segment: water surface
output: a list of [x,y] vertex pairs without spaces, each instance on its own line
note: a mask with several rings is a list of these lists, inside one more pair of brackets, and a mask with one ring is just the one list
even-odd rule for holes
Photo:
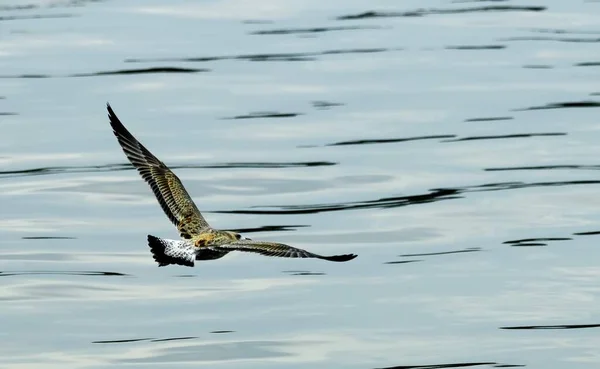
[[[592,1],[358,1],[152,1],[14,0],[0,5],[0,282],[0,368],[181,368],[185,367],[256,368],[545,368],[593,368],[600,364],[598,330],[600,203],[600,143],[598,69],[600,58],[600,3]],[[146,245],[146,234],[175,239],[177,235],[146,185],[128,163],[111,132],[106,115],[108,101],[127,127],[157,156],[175,170],[212,226],[244,232],[254,239],[276,240],[324,254],[355,253],[360,257],[348,263],[329,263],[319,260],[277,259],[239,253],[191,267],[157,268]]]

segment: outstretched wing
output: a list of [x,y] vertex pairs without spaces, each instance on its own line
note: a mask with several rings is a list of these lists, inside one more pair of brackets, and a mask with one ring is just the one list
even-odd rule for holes
[[255,241],[246,239],[242,239],[228,244],[212,247],[215,250],[252,252],[267,256],[294,258],[315,258],[338,262],[344,262],[354,259],[357,255],[353,254],[349,254],[330,256],[324,256],[309,252],[305,250],[278,243],[259,241]]
[[113,131],[126,156],[138,171],[144,180],[148,183],[166,215],[178,229],[182,237],[188,239],[194,235],[201,233],[203,229],[209,228],[209,225],[203,217],[177,176],[162,162],[158,159],[137,140],[123,125],[108,103],[107,106],[108,114]]

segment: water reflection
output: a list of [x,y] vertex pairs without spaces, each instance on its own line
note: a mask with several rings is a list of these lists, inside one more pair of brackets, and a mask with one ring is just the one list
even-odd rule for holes
[[[599,216],[595,110],[600,93],[592,78],[599,61],[595,53],[598,22],[586,4],[553,0],[536,7],[474,0],[414,1],[421,9],[383,8],[358,2],[308,0],[299,2],[224,0],[195,4],[158,0],[136,5],[115,1],[77,9],[59,7],[89,5],[97,1],[33,0],[0,5],[3,31],[0,54],[3,78],[0,88],[4,134],[1,140],[0,274],[2,278],[0,324],[7,338],[0,355],[9,367],[106,367],[124,362],[163,369],[184,364],[230,368],[264,367],[403,368],[513,367],[522,366],[582,369],[597,365],[594,324],[548,325],[574,322],[572,316],[593,316],[599,281],[596,236],[600,235]],[[158,268],[149,262],[144,236],[151,231],[174,239],[176,235],[141,182],[131,181],[107,131],[102,105],[115,99],[139,113],[139,124],[156,139],[172,135],[165,149],[178,156],[191,193],[201,195],[203,207],[254,216],[214,215],[214,220],[243,233],[284,232],[294,243],[335,248],[352,243],[365,257],[345,267],[233,256],[194,269]],[[169,119],[175,119],[184,136],[169,131]],[[304,143],[313,144],[311,149],[296,149]]]
[[509,167],[505,167],[485,168],[482,170],[487,171],[514,171],[547,170],[561,170],[565,169],[572,170],[600,170],[600,165],[541,165],[537,166],[531,166]]
[[384,264],[405,264],[409,263],[420,262],[424,260],[417,259],[415,260],[404,260],[394,261],[384,262]]
[[[84,166],[67,166],[45,167],[18,170],[0,171],[0,178],[11,178],[27,176],[33,176],[57,174],[70,173],[89,173],[112,172],[136,169],[129,163],[119,163],[117,164],[111,164]],[[201,165],[168,165],[172,169],[214,169],[255,168],[282,168],[305,167],[332,166],[338,163],[325,161],[310,161],[308,162],[243,162],[217,163]]]
[[76,239],[76,237],[64,236],[23,236],[22,239],[31,240],[50,240],[54,239],[61,240],[72,239]]
[[421,365],[405,365],[389,367],[385,367],[375,368],[376,369],[432,369],[455,368],[459,368],[479,366],[485,366],[497,368],[500,367],[508,367],[525,366],[523,365],[513,365],[499,364],[495,362],[467,362],[463,363],[453,363],[443,364]]
[[492,183],[452,188],[444,188],[432,189],[428,192],[423,194],[404,196],[385,197],[373,200],[355,201],[337,203],[319,204],[285,205],[254,206],[261,209],[227,210],[211,211],[215,213],[246,214],[306,214],[337,211],[376,208],[393,208],[419,204],[423,204],[445,200],[458,199],[463,198],[465,194],[472,192],[480,192],[501,191],[530,188],[543,187],[556,187],[580,185],[600,184],[600,180],[573,180],[571,181],[529,182],[510,182]]
[[447,251],[428,253],[423,253],[403,254],[398,256],[402,257],[406,257],[425,256],[435,256],[439,255],[456,254],[464,253],[477,252],[482,250],[481,248],[477,247],[473,248],[469,248],[460,250]]
[[142,59],[136,58],[130,58],[125,60],[125,62],[135,63],[146,62],[206,62],[228,60],[241,60],[257,62],[280,61],[311,61],[316,60],[318,56],[335,55],[367,54],[376,53],[380,53],[391,50],[386,48],[357,48],[353,49],[331,49],[322,51],[312,52],[273,53],[257,54],[246,54],[227,56],[188,57],[184,58],[146,58]]
[[456,46],[446,46],[445,49],[452,50],[498,50],[505,49],[507,45],[458,45]]
[[335,31],[357,30],[374,29],[379,29],[383,27],[377,26],[360,26],[335,26],[325,27],[303,28],[294,28],[278,29],[262,30],[249,32],[249,34],[256,35],[276,35],[299,34],[308,34],[321,33]]
[[213,211],[216,213],[246,214],[306,214],[324,212],[358,209],[377,208],[388,208],[405,206],[413,204],[420,204],[459,198],[462,196],[457,196],[461,191],[457,189],[440,189],[438,190],[433,190],[426,194],[407,196],[389,197],[366,201],[331,204],[300,205],[278,206],[267,206],[267,208],[276,208],[267,210],[231,210]]
[[489,12],[539,12],[548,9],[544,6],[517,6],[491,5],[489,6],[483,6],[462,8],[448,9],[435,8],[427,9],[418,9],[407,11],[398,12],[368,11],[362,13],[339,16],[335,19],[342,20],[353,20],[371,18],[404,17],[417,17],[429,15],[444,14],[457,14],[466,13]]
[[494,121],[513,120],[514,118],[515,117],[507,116],[503,116],[501,117],[484,117],[470,118],[465,120],[465,122],[479,122]]
[[32,74],[10,75],[0,75],[0,78],[12,78],[35,79],[54,78],[77,77],[109,76],[120,75],[152,74],[165,74],[190,73],[209,72],[211,69],[201,68],[203,69],[195,68],[167,67],[154,67],[150,68],[126,69],[108,71],[103,71],[88,73],[82,73],[63,75]]
[[324,146],[335,146],[358,145],[369,144],[392,143],[426,140],[452,138],[457,137],[454,135],[432,135],[428,136],[409,137],[395,138],[369,139],[354,140],[348,141],[343,141],[327,144]]
[[333,107],[339,106],[343,106],[345,104],[341,103],[332,102],[317,100],[319,101],[313,101],[312,104],[313,107],[320,110],[325,110],[330,109]]
[[553,136],[564,136],[568,134],[564,132],[545,132],[543,133],[527,133],[513,134],[499,135],[477,136],[462,137],[460,138],[444,140],[440,142],[454,142],[467,141],[480,140],[501,139],[524,138],[540,137]]
[[222,119],[247,119],[268,118],[289,118],[298,116],[303,114],[301,113],[291,113],[271,112],[255,112],[243,115],[239,115],[231,117],[226,117]]
[[151,339],[153,338],[139,338],[135,339],[131,339],[113,340],[107,340],[93,341],[90,343],[97,344],[111,344],[128,343],[153,340]]
[[579,108],[591,108],[600,107],[600,102],[594,101],[576,101],[574,102],[567,102],[551,103],[544,105],[518,109],[514,109],[514,111],[520,111],[539,110],[556,109]]
[[571,37],[556,37],[534,36],[522,36],[518,37],[503,38],[499,41],[554,41],[561,42],[582,43],[595,43],[600,42],[600,38],[593,38]]
[[300,228],[306,227],[310,227],[310,225],[265,225],[263,226],[247,228],[224,229],[226,230],[233,231],[239,233],[244,233],[265,232],[273,232],[290,231],[294,231]]
[[514,240],[504,241],[503,244],[507,244],[515,247],[532,246],[547,246],[547,242],[558,241],[567,241],[572,240],[572,238],[556,237],[547,237],[545,238],[531,238]]
[[576,324],[572,325],[542,325],[520,326],[514,326],[500,327],[500,329],[511,330],[521,330],[544,329],[577,329],[592,328],[596,328],[600,327],[600,324]]
[[322,272],[316,272],[297,270],[290,270],[286,271],[281,272],[283,273],[295,276],[317,276],[326,275],[326,273]]
[[5,276],[12,276],[35,275],[59,275],[82,276],[131,276],[124,273],[117,272],[99,271],[0,271],[0,277]]

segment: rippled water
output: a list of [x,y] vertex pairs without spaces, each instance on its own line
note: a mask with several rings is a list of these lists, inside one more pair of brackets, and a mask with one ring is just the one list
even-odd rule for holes
[[[591,368],[599,366],[600,237],[600,50],[600,1],[454,1],[450,0],[362,1],[268,0],[160,1],[8,0],[0,3],[0,276],[0,368],[216,367],[223,368],[447,368],[464,367]],[[176,171],[213,227],[253,233],[250,237],[285,242],[325,254],[357,253],[360,257],[347,263],[271,258],[239,253],[192,267],[157,268],[146,245],[147,233],[174,239],[177,235],[146,185],[127,162],[108,125],[105,107],[107,100],[134,135]]]

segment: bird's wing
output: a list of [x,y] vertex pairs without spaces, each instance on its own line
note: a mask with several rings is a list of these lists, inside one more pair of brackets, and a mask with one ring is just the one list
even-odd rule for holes
[[211,248],[218,250],[252,252],[267,256],[294,258],[315,258],[338,262],[344,262],[354,259],[357,255],[353,254],[349,254],[329,256],[324,256],[309,252],[305,250],[278,243],[259,241],[255,241],[246,239],[242,239],[225,245],[215,246]]
[[157,199],[166,215],[178,229],[182,237],[188,239],[194,235],[201,233],[203,229],[209,228],[209,225],[203,217],[177,176],[162,162],[158,159],[135,138],[123,125],[108,103],[107,106],[108,114],[113,131],[126,156],[143,178],[150,186]]

